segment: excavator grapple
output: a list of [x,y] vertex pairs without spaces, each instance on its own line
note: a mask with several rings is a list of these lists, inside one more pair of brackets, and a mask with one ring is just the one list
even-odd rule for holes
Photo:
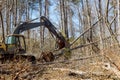
[[42,59],[47,62],[49,62],[54,61],[55,57],[52,52],[42,52],[41,55]]

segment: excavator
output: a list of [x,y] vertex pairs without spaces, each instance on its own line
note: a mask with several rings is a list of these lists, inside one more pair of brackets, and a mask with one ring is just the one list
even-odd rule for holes
[[[42,22],[36,22],[32,23],[26,22],[23,23],[17,27],[16,28],[13,32],[13,34],[9,35],[6,37],[4,42],[0,42],[0,60],[5,61],[9,59],[9,60],[16,59],[27,59],[27,60],[32,62],[33,60],[33,62],[37,59],[32,55],[27,55],[23,54],[26,53],[26,46],[25,37],[19,33],[25,32],[24,31],[32,29],[37,27],[42,26],[46,27],[50,32],[50,33],[56,37],[56,42],[58,46],[58,50],[63,48],[67,46],[68,43],[64,37],[56,28],[46,17],[42,16],[40,17],[41,21]],[[53,55],[52,53],[51,55]]]

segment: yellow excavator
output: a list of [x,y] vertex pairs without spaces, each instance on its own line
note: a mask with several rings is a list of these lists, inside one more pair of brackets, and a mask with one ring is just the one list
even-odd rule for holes
[[58,49],[61,49],[65,47],[67,43],[67,42],[64,37],[56,28],[46,17],[42,16],[41,17],[40,16],[41,22],[37,22],[31,23],[25,22],[17,27],[16,28],[13,33],[14,34],[9,35],[6,37],[4,42],[0,42],[0,60],[1,60],[5,59],[4,60],[16,58],[20,58],[20,59],[22,58],[27,59],[31,61],[35,61],[35,57],[32,55],[24,55],[25,52],[26,54],[26,46],[25,37],[19,33],[23,33],[21,32],[32,29],[37,27],[42,26],[46,27],[51,33],[51,34],[55,36],[57,41],[56,40],[58,47]]

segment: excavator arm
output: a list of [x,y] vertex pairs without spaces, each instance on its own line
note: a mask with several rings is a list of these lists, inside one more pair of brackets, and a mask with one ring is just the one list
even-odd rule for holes
[[58,31],[57,31],[56,27],[46,18],[47,17],[41,16],[40,20],[41,18],[41,22],[29,23],[26,22],[20,25],[14,30],[13,34],[19,34],[27,30],[28,30],[41,26],[45,26],[57,39],[57,41],[56,41],[60,50],[61,48],[65,47],[66,42],[67,42],[62,34]]
[[17,27],[16,28],[13,33],[14,34],[19,34],[27,30],[28,30],[41,26],[45,24],[42,22],[30,23],[24,22],[24,23],[20,25]]

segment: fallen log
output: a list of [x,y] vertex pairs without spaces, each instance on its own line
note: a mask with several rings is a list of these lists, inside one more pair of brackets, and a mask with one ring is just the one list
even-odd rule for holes
[[102,77],[103,79],[103,77],[107,78],[112,74],[103,74],[103,72],[92,72],[86,71],[76,70],[70,69],[66,68],[68,69],[64,68],[53,68],[53,70],[58,70],[63,72],[67,72],[68,74],[68,76],[72,76],[77,77],[84,79],[91,79],[93,77]]
[[100,55],[96,55],[94,56],[90,56],[78,58],[77,59],[65,60],[58,61],[50,62],[39,63],[33,66],[46,65],[54,64],[61,63],[69,63],[67,62],[71,63],[70,62],[83,60],[94,58],[99,57],[103,57]]

